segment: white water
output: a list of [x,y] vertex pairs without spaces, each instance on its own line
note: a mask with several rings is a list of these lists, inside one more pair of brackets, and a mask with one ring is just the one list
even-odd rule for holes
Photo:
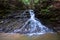
[[49,29],[48,28],[41,24],[41,21],[40,23],[37,19],[36,21],[35,15],[33,10],[28,10],[30,14],[31,18],[30,16],[30,20],[29,18],[25,23],[26,24],[22,26],[22,28],[14,30],[14,33],[19,33],[17,32],[24,34],[26,34],[30,36],[35,35],[39,35],[47,33],[47,32],[50,33],[53,31]]

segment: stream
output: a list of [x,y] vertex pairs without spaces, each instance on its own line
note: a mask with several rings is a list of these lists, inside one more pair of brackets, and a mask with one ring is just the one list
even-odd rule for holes
[[[40,20],[35,17],[35,14],[33,10],[28,10],[24,11],[23,13],[20,13],[22,14],[18,16],[20,17],[13,19],[15,18],[7,19],[3,19],[3,21],[1,21],[0,26],[0,40],[59,40],[60,38],[60,34],[56,33],[54,33],[52,29],[50,29],[42,24],[41,24]],[[28,13],[25,12],[29,11],[28,12]],[[25,15],[26,14],[28,15]]]
[[[15,33],[26,34],[30,36],[35,35],[39,35],[47,33],[53,33],[53,30],[46,27],[42,24],[41,23],[36,17],[35,19],[35,15],[33,10],[26,10],[29,12],[30,16],[30,17],[21,28],[18,28],[16,29],[12,32],[10,33]],[[26,11],[24,11],[23,14],[26,14]]]

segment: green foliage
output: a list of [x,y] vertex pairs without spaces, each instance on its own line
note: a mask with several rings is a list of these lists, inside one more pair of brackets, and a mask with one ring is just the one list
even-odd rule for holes
[[29,5],[30,4],[30,0],[22,0],[22,1],[24,4]]
[[36,2],[37,4],[39,0],[19,0],[20,1],[24,3],[26,5],[30,5],[31,3],[31,1],[35,4]]
[[34,3],[38,3],[40,1],[38,0],[34,0]]
[[49,9],[53,7],[53,5],[49,5],[51,6],[47,6],[45,9],[41,9],[41,12],[46,14],[50,14],[50,10]]

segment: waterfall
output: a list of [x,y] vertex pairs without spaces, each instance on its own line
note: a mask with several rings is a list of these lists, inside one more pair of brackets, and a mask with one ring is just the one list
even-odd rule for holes
[[38,35],[48,33],[46,32],[51,33],[53,31],[51,30],[42,24],[41,23],[41,22],[36,19],[38,18],[36,18],[33,10],[28,10],[30,15],[30,17],[20,29],[16,29],[12,32],[17,33],[19,33],[17,32],[24,34],[26,34],[30,36],[33,35]]

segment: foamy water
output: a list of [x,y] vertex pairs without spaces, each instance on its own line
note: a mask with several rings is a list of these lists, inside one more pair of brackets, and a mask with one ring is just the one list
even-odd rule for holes
[[51,30],[45,26],[41,24],[41,22],[36,19],[38,18],[36,18],[33,10],[28,10],[30,15],[30,19],[27,20],[23,26],[19,29],[16,29],[12,32],[14,33],[18,33],[25,34],[30,36],[35,35],[39,35],[44,34],[48,32],[48,33],[52,33],[54,31],[52,30]]

